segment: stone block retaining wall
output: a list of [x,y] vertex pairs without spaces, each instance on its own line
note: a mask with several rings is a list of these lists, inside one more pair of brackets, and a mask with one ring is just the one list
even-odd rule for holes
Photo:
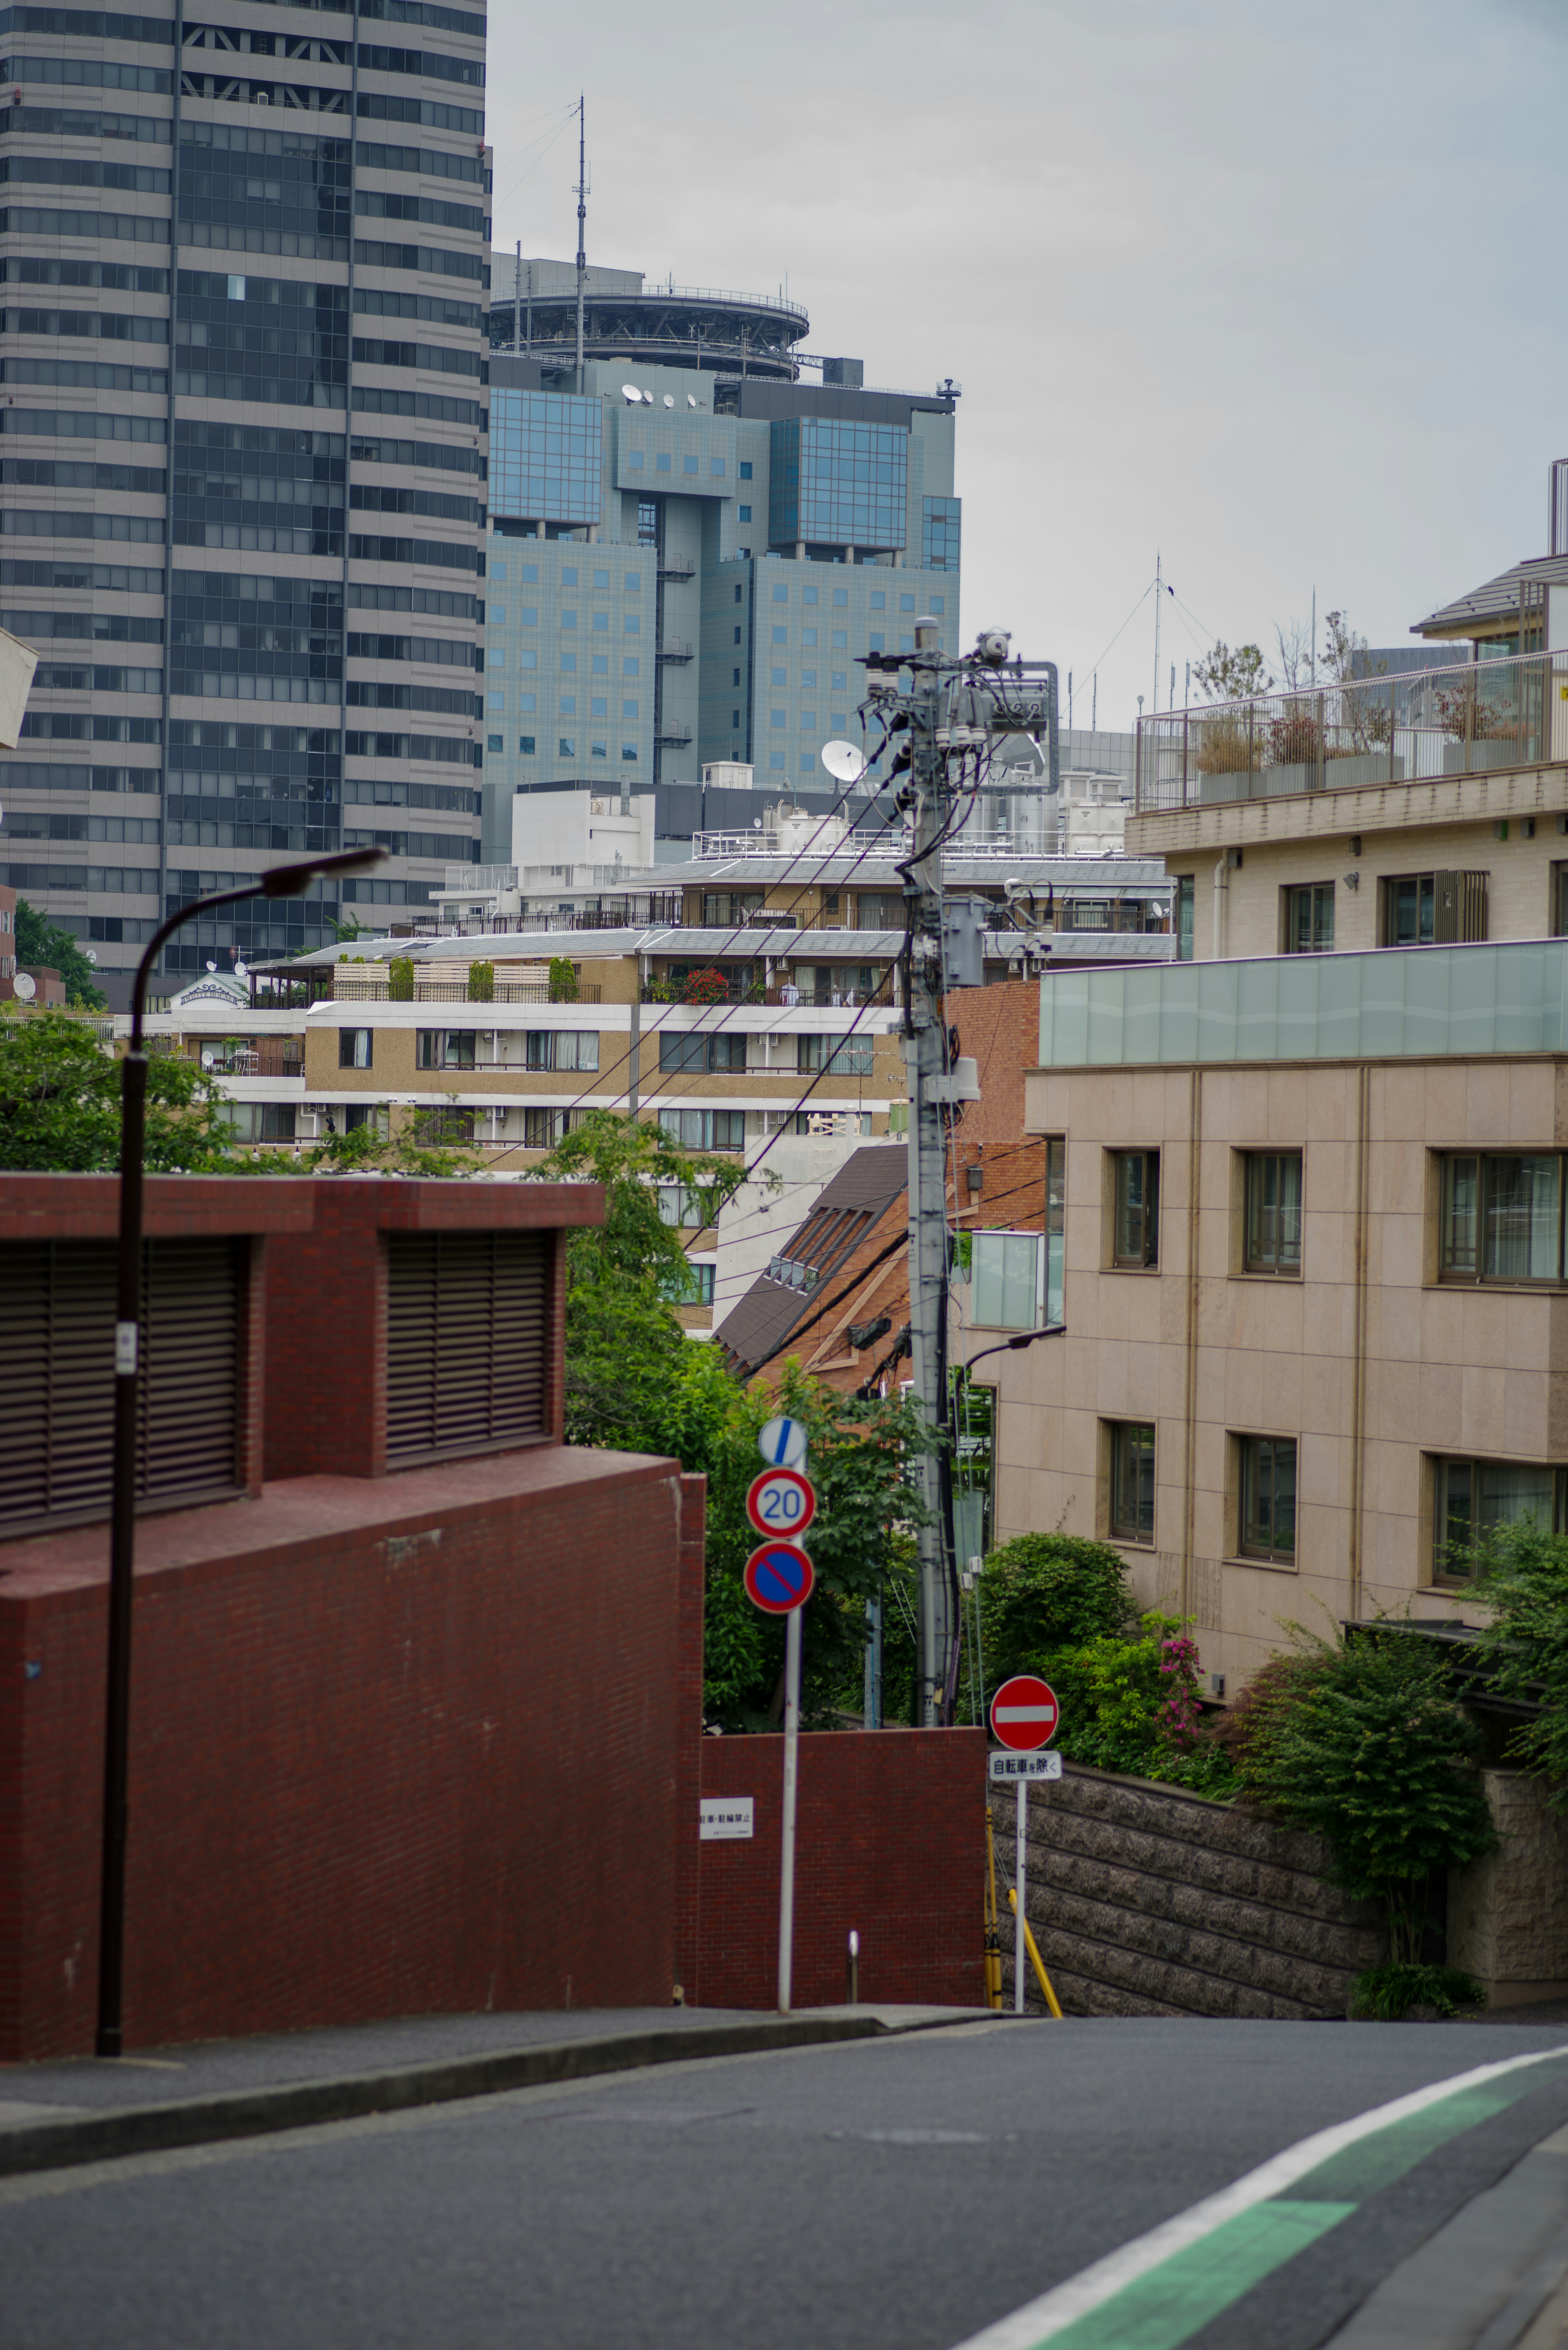
[[[1068,2014],[1182,2014],[1294,2019],[1343,2017],[1353,1975],[1386,1955],[1376,1909],[1352,1901],[1325,1881],[1328,1852],[1317,1838],[1276,1827],[1254,1814],[1173,1788],[1066,1763],[1063,1779],[1030,1787],[1026,1903],[1029,1920],[1061,2003]],[[1012,1916],[1006,1904],[1014,1851],[1014,1798],[1000,1787],[991,1791],[997,1850],[1005,2004],[1012,2006]],[[1044,2010],[1031,1968],[1028,2004]]]

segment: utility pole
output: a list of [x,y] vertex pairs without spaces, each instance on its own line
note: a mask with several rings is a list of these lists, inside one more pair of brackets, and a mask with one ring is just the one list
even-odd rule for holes
[[586,196],[588,189],[586,164],[586,107],[584,94],[579,96],[579,180],[576,187],[578,235],[576,257],[576,390],[580,396],[585,390],[585,332],[586,261]]
[[[909,1137],[909,1204],[911,1352],[914,1391],[929,1427],[944,1428],[948,1264],[945,1151],[940,1083],[947,1066],[942,1014],[941,858],[939,837],[946,821],[946,753],[937,743],[941,694],[935,664],[916,669],[908,705],[912,829],[912,852],[904,867],[909,947],[905,962],[905,1045],[910,1107]],[[951,1616],[947,1531],[942,1524],[940,1462],[933,1451],[919,1461],[929,1521],[917,1532],[919,1567],[915,1709],[917,1726],[932,1727],[940,1721]],[[935,619],[916,625],[916,656],[938,652],[939,632]]]
[[[911,1387],[932,1434],[945,1435],[949,1423],[947,1388],[949,1250],[945,1114],[961,1102],[980,1098],[973,1061],[952,1059],[944,1015],[944,992],[983,980],[981,913],[968,904],[943,905],[942,844],[964,801],[982,782],[995,737],[1009,733],[1044,736],[1049,743],[1050,791],[1060,788],[1060,740],[1055,664],[1012,661],[1006,632],[984,631],[974,653],[961,659],[942,656],[937,619],[916,619],[913,653],[863,656],[870,706],[892,737],[903,735],[892,773],[908,776],[898,795],[912,836],[898,867],[905,882],[907,947],[903,957],[904,1037],[909,1107],[908,1196]],[[949,1721],[957,1666],[961,1606],[952,1528],[950,1461],[939,1448],[923,1455],[919,1471],[929,1522],[919,1529],[915,1725],[932,1728]]]

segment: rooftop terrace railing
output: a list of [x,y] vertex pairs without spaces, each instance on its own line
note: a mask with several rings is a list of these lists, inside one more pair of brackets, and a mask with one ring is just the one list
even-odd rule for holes
[[1351,681],[1157,714],[1138,720],[1135,806],[1139,816],[1319,792],[1383,786],[1568,761],[1568,652],[1538,652]]

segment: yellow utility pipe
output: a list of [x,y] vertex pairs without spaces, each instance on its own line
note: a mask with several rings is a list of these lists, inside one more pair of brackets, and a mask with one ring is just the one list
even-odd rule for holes
[[[1064,2021],[1063,2012],[1040,1956],[1030,1925],[1026,1918],[1023,1926],[1029,1956],[1033,1963],[1044,1996],[1054,2018]],[[1017,1908],[1016,1889],[1009,1888],[1010,1908],[1015,1912]]]

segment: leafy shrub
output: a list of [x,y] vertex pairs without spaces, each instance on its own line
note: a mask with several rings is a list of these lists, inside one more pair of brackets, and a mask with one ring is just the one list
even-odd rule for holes
[[1496,1847],[1497,1837],[1477,1768],[1478,1734],[1450,1693],[1446,1659],[1434,1644],[1392,1625],[1335,1647],[1298,1635],[1298,1674],[1277,1676],[1243,1744],[1243,1784],[1277,1816],[1323,1836],[1334,1855],[1334,1878],[1355,1898],[1378,1899],[1386,1908],[1393,1961],[1418,1962],[1428,1879],[1433,1871],[1469,1861]]
[[1451,1967],[1405,1963],[1395,1963],[1362,1970],[1352,1981],[1348,2012],[1353,2021],[1399,2022],[1413,2014],[1419,2020],[1451,2018],[1460,2008],[1484,2008],[1487,2002],[1486,1987],[1467,1972]]
[[579,1000],[579,984],[576,972],[570,959],[554,955],[550,960],[548,979],[549,999],[552,1003],[574,1003]]
[[389,1000],[395,1002],[414,1002],[414,965],[410,957],[393,957],[389,963]]
[[1532,1517],[1494,1529],[1477,1555],[1476,1596],[1492,1610],[1492,1621],[1476,1640],[1476,1652],[1490,1669],[1491,1689],[1499,1697],[1534,1702],[1541,1710],[1511,1730],[1507,1749],[1510,1758],[1548,1782],[1547,1801],[1558,1812],[1568,1808],[1568,1537],[1549,1532]]
[[1015,1537],[991,1554],[981,1573],[980,1587],[982,1634],[989,1677],[994,1683],[1006,1670],[1039,1667],[1044,1654],[1123,1631],[1137,1619],[1137,1610],[1122,1555],[1110,1545],[1082,1536],[1032,1533]]
[[494,965],[492,960],[472,962],[467,974],[466,997],[469,1002],[486,1003],[493,1003],[494,996]]

